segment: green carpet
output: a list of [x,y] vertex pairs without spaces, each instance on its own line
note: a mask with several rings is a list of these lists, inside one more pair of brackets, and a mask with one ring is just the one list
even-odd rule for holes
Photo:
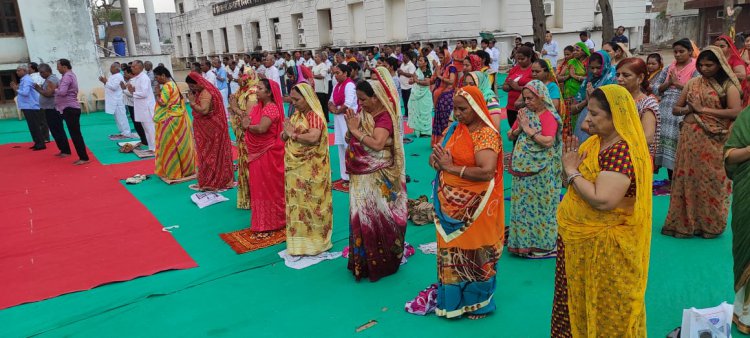
[[[224,193],[231,201],[199,210],[188,198],[193,192],[184,184],[169,186],[157,180],[148,180],[137,186],[124,186],[155,215],[164,226],[180,225],[172,234],[200,266],[194,269],[166,272],[19,306],[0,311],[0,337],[45,336],[148,337],[179,336],[280,337],[345,337],[349,336],[378,337],[389,335],[416,337],[450,335],[464,337],[548,337],[553,288],[554,260],[523,260],[505,253],[500,261],[496,295],[497,311],[484,320],[447,320],[433,315],[422,317],[409,314],[403,310],[404,304],[436,279],[435,256],[422,254],[419,250],[397,274],[373,283],[367,281],[355,282],[343,259],[327,261],[303,270],[288,269],[277,255],[284,244],[238,256],[219,238],[218,234],[248,227],[250,212],[235,209],[235,190]],[[723,301],[733,302],[731,236],[729,232],[715,240],[680,240],[658,234],[668,209],[669,197],[654,197],[654,225],[647,305],[649,334],[658,338],[680,325],[683,308],[716,306]],[[102,163],[113,164],[136,160],[132,154],[120,154],[106,136],[116,131],[112,116],[93,112],[81,118],[87,145]],[[429,139],[422,138],[406,146],[407,172],[413,180],[408,186],[409,196],[429,195],[434,172],[426,166],[430,148]],[[334,191],[334,250],[341,250],[348,242],[348,195]],[[0,120],[0,143],[29,142],[25,121]],[[435,240],[434,227],[409,224],[406,240],[415,246]],[[332,147],[333,178],[338,179],[337,151]],[[378,324],[358,333],[354,330],[372,320]],[[506,197],[509,192],[510,178],[505,174]],[[506,200],[506,218],[509,205]]]

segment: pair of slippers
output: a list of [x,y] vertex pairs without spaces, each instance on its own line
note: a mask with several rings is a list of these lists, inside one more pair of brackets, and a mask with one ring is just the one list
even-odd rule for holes
[[126,182],[126,184],[138,184],[145,180],[149,178],[149,176],[141,174],[137,174],[132,177],[130,177],[125,180]]

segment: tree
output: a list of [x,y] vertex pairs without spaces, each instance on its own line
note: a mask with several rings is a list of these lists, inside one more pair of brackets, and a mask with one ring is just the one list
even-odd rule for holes
[[611,41],[614,36],[614,24],[612,8],[609,0],[597,0],[601,11],[602,19],[602,43]]
[[724,0],[725,15],[725,19],[723,23],[723,32],[734,40],[736,35],[735,26],[735,22],[742,10],[742,7],[738,6],[734,7],[733,0]]
[[89,0],[91,3],[91,12],[94,26],[98,36],[98,27],[103,26],[105,27],[103,39],[98,42],[103,49],[106,57],[110,55],[110,51],[107,47],[107,44],[110,39],[111,23],[115,21],[122,21],[122,11],[114,6],[115,0]]
[[545,35],[547,30],[546,25],[546,17],[544,11],[544,0],[530,0],[531,11],[532,15],[532,23],[534,38],[534,44],[537,51],[541,51],[543,47],[545,39]]

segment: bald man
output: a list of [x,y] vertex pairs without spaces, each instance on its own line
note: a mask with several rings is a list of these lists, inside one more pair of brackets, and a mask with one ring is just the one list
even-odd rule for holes
[[108,136],[112,140],[121,140],[135,137],[131,134],[130,125],[126,113],[125,104],[123,97],[123,90],[120,84],[124,83],[124,78],[121,72],[121,68],[119,62],[114,62],[109,69],[111,74],[109,78],[100,75],[99,80],[105,86],[105,113],[115,116],[114,117],[119,133]]

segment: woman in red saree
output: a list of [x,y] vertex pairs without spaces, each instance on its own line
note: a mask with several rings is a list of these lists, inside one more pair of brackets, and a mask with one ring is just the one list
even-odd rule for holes
[[743,106],[747,106],[750,102],[750,83],[748,83],[748,64],[743,59],[740,53],[737,49],[731,38],[725,35],[721,35],[715,40],[714,45],[720,48],[727,60],[730,67],[741,84],[743,96]]
[[281,90],[279,84],[273,80],[263,79],[259,82],[256,94],[258,102],[252,109],[248,117],[243,118],[242,124],[245,131],[250,174],[249,178],[251,201],[251,231],[258,233],[257,238],[261,240],[275,237],[274,234],[279,231],[284,232],[286,223],[285,202],[285,192],[284,143],[280,136],[283,129],[283,106]]
[[188,96],[192,109],[195,139],[198,161],[198,184],[190,186],[194,189],[204,191],[222,190],[233,187],[234,181],[231,144],[228,132],[228,127],[222,95],[218,89],[196,72],[191,72],[186,79],[190,89]]

